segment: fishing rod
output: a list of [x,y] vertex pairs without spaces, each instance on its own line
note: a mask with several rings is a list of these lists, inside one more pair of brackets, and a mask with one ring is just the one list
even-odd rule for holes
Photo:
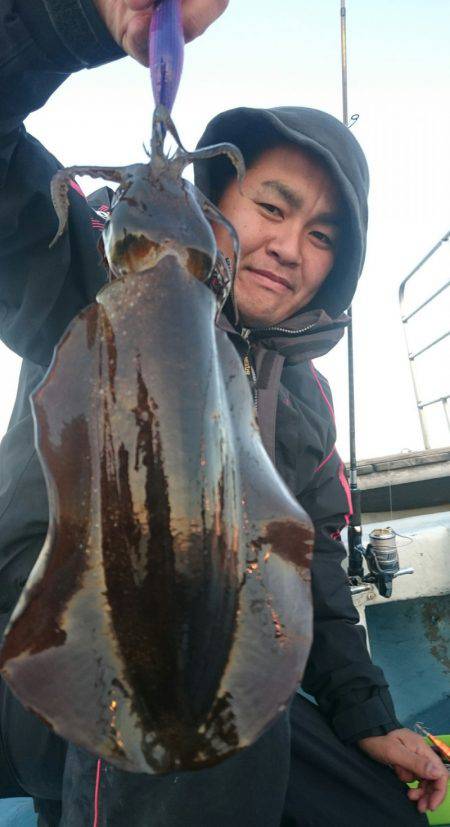
[[[348,542],[349,554],[348,573],[349,577],[362,579],[364,575],[362,547],[361,542],[362,538],[361,515],[361,500],[357,476],[356,445],[354,378],[353,331],[353,323],[352,308],[351,305],[348,309],[349,324],[347,330],[347,353],[349,394],[348,398],[350,454],[350,487],[352,506],[352,513],[348,527]],[[348,119],[347,51],[346,16],[346,0],[341,0],[340,13],[342,92],[342,120],[345,126],[349,126]]]
[[[362,537],[361,495],[358,485],[356,450],[356,434],[353,323],[352,306],[347,311],[349,319],[347,342],[348,380],[349,392],[348,396],[350,457],[349,476],[352,510],[348,527],[348,576],[353,594],[370,590],[373,583],[383,597],[390,597],[392,593],[392,582],[395,577],[413,572],[412,568],[400,569],[395,530],[389,527],[376,529],[370,532],[368,546],[363,546]],[[342,71],[342,121],[349,129],[357,119],[358,115],[353,115],[349,123],[348,112],[346,5],[345,0],[340,0],[341,65]],[[364,572],[364,559],[367,563],[368,573]]]

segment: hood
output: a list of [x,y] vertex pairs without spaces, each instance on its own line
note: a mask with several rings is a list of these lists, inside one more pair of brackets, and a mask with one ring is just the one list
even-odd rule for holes
[[[259,142],[263,148],[266,140],[276,134],[282,138],[314,151],[325,161],[341,192],[346,210],[342,239],[334,267],[318,292],[309,305],[298,312],[299,323],[304,313],[313,310],[323,310],[331,320],[335,320],[350,306],[364,262],[366,247],[367,219],[367,201],[369,177],[365,156],[359,144],[349,129],[331,115],[319,110],[303,107],[278,107],[270,109],[258,109],[241,107],[220,113],[209,123],[198,144],[199,148],[225,141],[233,143],[240,148],[252,142]],[[210,184],[216,159],[195,161],[194,167],[196,184],[207,197],[211,191]]]

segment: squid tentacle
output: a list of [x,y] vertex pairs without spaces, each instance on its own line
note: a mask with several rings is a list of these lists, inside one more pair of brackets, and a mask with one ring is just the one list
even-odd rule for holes
[[167,164],[167,159],[164,155],[163,148],[164,140],[166,132],[170,133],[176,142],[182,153],[188,153],[182,143],[177,130],[169,112],[164,105],[160,104],[155,109],[153,120],[153,128],[151,142],[151,157],[153,162],[158,158]]
[[238,235],[234,227],[223,214],[199,189],[195,187],[197,199],[204,213],[208,220],[218,223],[224,226],[228,232],[232,240],[234,257],[232,272],[232,288],[233,290],[234,281],[239,264],[240,246]]
[[94,178],[103,178],[123,184],[128,167],[119,168],[105,167],[72,166],[58,171],[53,177],[51,184],[51,194],[52,200],[58,219],[58,228],[56,233],[49,245],[51,249],[63,234],[67,226],[69,204],[68,189],[76,175],[85,175]]
[[246,173],[245,163],[241,152],[235,145],[225,142],[214,145],[189,152],[185,152],[175,156],[171,163],[176,169],[176,171],[179,175],[187,165],[198,160],[205,160],[222,155],[226,155],[235,168],[240,186]]

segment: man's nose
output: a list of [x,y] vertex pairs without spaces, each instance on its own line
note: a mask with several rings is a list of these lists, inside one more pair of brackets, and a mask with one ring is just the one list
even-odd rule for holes
[[292,268],[300,265],[302,261],[301,234],[296,230],[285,226],[283,227],[278,227],[276,232],[268,242],[267,247],[267,253],[284,266]]

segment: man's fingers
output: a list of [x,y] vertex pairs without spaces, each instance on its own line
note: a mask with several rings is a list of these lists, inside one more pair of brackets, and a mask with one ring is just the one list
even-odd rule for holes
[[389,744],[389,749],[386,756],[388,764],[401,766],[404,770],[408,770],[413,773],[415,778],[420,778],[432,780],[436,779],[442,775],[444,767],[437,757],[436,758],[430,749],[431,757],[427,754],[423,755],[413,751],[398,741],[394,741]]
[[434,809],[441,804],[445,797],[448,783],[448,773],[443,763],[419,735],[403,728],[391,732],[384,736],[375,736],[362,739],[358,742],[361,749],[369,754],[374,759],[391,766],[402,781],[409,781],[417,778],[420,782],[418,788],[409,790],[408,797],[416,803],[418,811],[423,813],[427,809]]
[[148,36],[151,17],[151,13],[143,11],[134,15],[129,22],[125,33],[122,45],[126,52],[142,64],[148,67]]
[[[124,32],[119,41],[126,52],[144,65],[148,67],[148,35],[151,16],[154,9],[156,0],[125,0],[123,7],[126,11]],[[187,43],[200,35],[225,11],[229,0],[182,0],[182,13],[184,36]],[[98,7],[102,8],[106,0],[95,0]]]
[[416,802],[419,812],[423,813],[427,810],[434,810],[442,803],[446,794],[448,779],[448,775],[442,763],[429,748],[424,750],[425,755],[415,752],[398,742],[390,745],[390,761],[399,777],[404,781],[411,781],[414,777],[422,780],[418,788],[408,791],[409,799]]
[[434,782],[433,787],[429,795],[429,802],[428,809],[433,810],[437,808],[443,801],[445,797],[447,792],[448,782],[448,773],[446,773],[447,777],[441,778]]
[[408,798],[412,801],[418,803],[418,808],[422,813],[426,809],[434,810],[441,804],[445,797],[447,789],[448,778],[441,777],[433,781],[422,781],[417,788],[408,790]]
[[429,794],[426,785],[429,782],[424,782],[414,789],[410,789],[408,792],[408,797],[412,803],[415,803],[419,812],[425,812],[429,807]]
[[211,0],[207,3],[203,0],[182,0],[182,12],[184,33],[186,42],[189,42],[200,35],[224,12],[228,5],[229,0]]
[[400,780],[406,783],[410,782],[415,780],[415,776],[410,770],[406,770],[404,767],[397,765],[393,765],[393,769]]
[[[182,0],[182,14],[184,35],[187,43],[200,35],[224,12],[228,5],[229,0]],[[152,12],[157,0],[125,0],[126,4],[130,10],[138,12],[143,11]]]
[[423,790],[419,787],[415,787],[417,788],[413,788],[409,789],[407,794],[409,799],[413,801],[417,801],[423,794]]
[[125,0],[127,6],[133,11],[151,10],[154,4],[154,0]]
[[431,799],[433,791],[433,784],[436,782],[431,782],[423,782],[422,786],[423,788],[423,793],[422,797],[418,800],[417,807],[420,813],[424,813],[431,808]]

